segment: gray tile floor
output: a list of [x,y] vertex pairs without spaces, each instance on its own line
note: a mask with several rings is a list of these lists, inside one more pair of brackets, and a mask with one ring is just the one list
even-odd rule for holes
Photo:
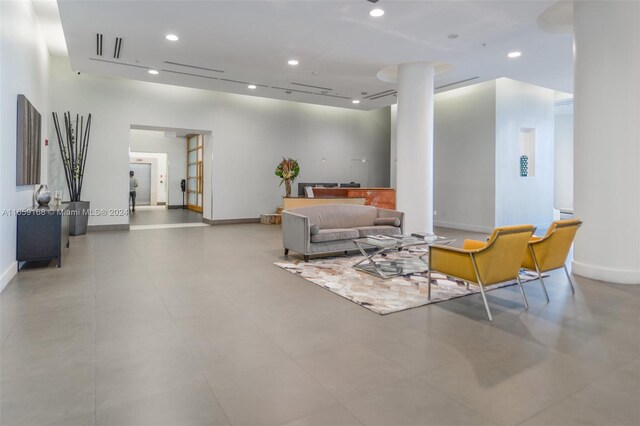
[[130,225],[134,226],[141,225],[155,225],[168,224],[191,223],[198,223],[202,222],[202,214],[194,211],[183,209],[151,209],[137,208],[135,212],[130,212]]
[[[525,312],[516,287],[489,292],[495,322],[487,323],[479,294],[382,317],[272,265],[282,257],[279,227],[254,224],[128,232],[96,233],[73,238],[62,267],[22,271],[0,295],[1,318],[0,421],[1,425],[28,424],[84,425],[281,424],[302,425],[395,424],[474,425],[488,424],[567,425],[575,424],[636,425],[640,423],[640,287],[616,285],[576,277],[577,293],[572,296],[563,273],[552,273],[548,283],[552,303],[547,305],[537,282],[525,284],[531,307]],[[440,230],[462,239],[464,232]]]

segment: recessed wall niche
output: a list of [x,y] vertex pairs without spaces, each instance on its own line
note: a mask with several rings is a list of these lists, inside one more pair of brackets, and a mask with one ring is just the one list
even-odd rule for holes
[[535,128],[521,128],[520,131],[519,143],[520,147],[519,163],[520,177],[535,177],[535,145],[536,133]]

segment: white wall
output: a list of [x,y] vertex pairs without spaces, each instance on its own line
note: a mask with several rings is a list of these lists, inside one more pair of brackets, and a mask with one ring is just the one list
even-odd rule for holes
[[[496,215],[496,226],[524,223],[530,223],[542,228],[546,227],[553,221],[554,183],[554,113],[555,93],[551,90],[505,78],[496,80]],[[520,177],[520,128],[534,128],[536,140],[535,165],[535,177]]]
[[[31,206],[33,187],[16,187],[16,146],[17,94],[24,94],[42,116],[42,182],[46,183],[48,156],[47,150],[52,149],[56,145],[44,146],[44,139],[47,138],[50,112],[49,89],[49,53],[30,1],[0,1],[0,194],[0,212],[6,209],[17,209]],[[0,291],[16,273],[16,215],[1,215],[0,220]]]
[[564,105],[556,107],[555,122],[555,156],[554,191],[555,195],[554,200],[554,207],[557,209],[573,209],[573,112],[572,105]]
[[[74,74],[66,60],[57,58],[53,62],[53,110],[93,113],[93,123],[83,198],[91,201],[94,208],[126,209],[127,205],[129,131],[132,124],[159,127],[211,130],[211,154],[205,146],[205,156],[212,161],[208,168],[212,174],[212,201],[206,193],[204,217],[210,219],[258,218],[261,213],[274,211],[280,204],[284,189],[278,187],[279,180],[274,174],[275,167],[282,156],[297,158],[301,166],[300,181],[348,181],[350,174],[350,158],[367,158],[370,169],[370,185],[389,186],[389,108],[368,112],[229,94],[144,82]],[[89,225],[127,224],[127,217],[91,217]]]
[[[168,189],[168,205],[177,206],[182,206],[182,194],[180,186],[181,179],[186,179],[186,139],[183,137],[165,137],[165,132],[147,130],[131,129],[130,134],[130,147],[131,151],[150,153],[165,153],[167,156],[167,170],[168,180],[165,186],[165,194]],[[158,201],[167,201],[159,198]]]
[[435,99],[434,158],[434,208],[437,213],[434,223],[440,226],[484,232],[493,229],[495,222],[495,192],[496,108],[496,81],[492,81],[436,94]]

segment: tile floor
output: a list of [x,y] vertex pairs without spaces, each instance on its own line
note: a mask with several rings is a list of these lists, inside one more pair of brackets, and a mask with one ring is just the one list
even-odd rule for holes
[[184,223],[202,223],[202,214],[194,211],[183,209],[170,209],[159,207],[152,207],[138,206],[135,212],[131,212],[129,218],[130,226],[149,225],[175,224]]
[[[578,291],[572,296],[563,273],[552,273],[547,282],[552,300],[547,305],[537,282],[525,285],[531,308],[525,312],[516,287],[489,292],[495,322],[487,322],[480,296],[475,295],[381,317],[271,264],[282,257],[279,226],[252,224],[129,232],[95,233],[73,238],[62,267],[21,271],[0,295],[0,425],[163,425],[256,424],[327,425],[492,425],[522,424],[531,425],[640,425],[640,287],[609,284],[576,277]],[[440,229],[442,234],[463,238],[465,233]]]

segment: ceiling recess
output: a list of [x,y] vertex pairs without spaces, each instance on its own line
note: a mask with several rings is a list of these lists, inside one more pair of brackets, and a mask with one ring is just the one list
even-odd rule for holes
[[[162,72],[209,79],[222,81],[230,83],[245,85],[252,84],[258,87],[269,88],[277,90],[282,90],[289,95],[293,92],[312,95],[342,99],[351,99],[350,97],[333,94],[329,94],[328,91],[333,89],[299,83],[290,83],[293,85],[322,89],[323,93],[318,93],[310,91],[268,85],[217,77],[181,71],[165,69],[161,69]],[[89,58],[89,60],[123,66],[149,70],[155,68],[147,66],[98,58]],[[391,95],[395,95],[396,90],[389,90],[381,92],[365,97],[364,99],[374,100]],[[208,69],[203,67],[191,66],[164,61],[168,64],[186,66],[191,68],[204,69]],[[220,73],[225,71],[216,71]]]

